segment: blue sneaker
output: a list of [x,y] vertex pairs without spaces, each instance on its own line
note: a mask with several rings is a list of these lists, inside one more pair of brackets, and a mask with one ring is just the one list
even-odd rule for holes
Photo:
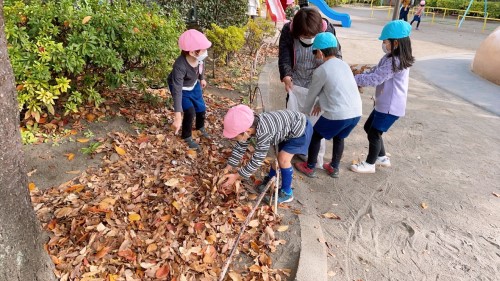
[[[293,191],[291,194],[287,194],[281,190],[279,190],[278,193],[278,204],[284,203],[288,203],[293,201],[294,197],[293,196]],[[266,202],[269,203],[271,198],[270,196],[266,196],[265,199]],[[273,201],[274,203],[274,200]]]

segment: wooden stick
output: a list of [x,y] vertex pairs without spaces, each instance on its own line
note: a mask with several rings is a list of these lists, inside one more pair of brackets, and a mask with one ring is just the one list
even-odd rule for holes
[[280,179],[280,174],[279,165],[277,160],[276,158],[275,163],[277,168],[276,171],[276,180],[275,189],[274,208],[274,212],[277,216],[278,214],[278,194]]
[[225,263],[219,279],[219,281],[223,281],[224,278],[230,265],[235,251],[238,246],[241,236],[245,231],[250,221],[261,202],[271,185],[273,185],[275,180],[275,176],[269,180],[269,181],[259,196],[255,205],[247,217],[244,223],[241,228],[236,240],[232,248],[228,258]]

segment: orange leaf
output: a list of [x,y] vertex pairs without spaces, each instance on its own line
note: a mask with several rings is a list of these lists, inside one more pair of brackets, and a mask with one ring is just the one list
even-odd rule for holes
[[89,141],[89,139],[87,138],[79,138],[78,137],[77,142],[84,143],[90,142]]
[[57,221],[56,219],[52,219],[47,225],[47,227],[49,230],[53,230],[56,226],[57,225]]
[[79,184],[71,186],[66,189],[65,188],[65,192],[79,192],[83,190],[85,186],[81,184]]
[[52,261],[55,265],[57,265],[61,263],[60,259],[55,256],[52,255],[50,256]]
[[137,139],[137,141],[138,144],[145,143],[143,142],[148,142],[149,140],[148,136],[143,136]]
[[117,275],[112,274],[108,275],[108,281],[117,281],[119,276]]
[[104,247],[99,251],[96,253],[95,257],[96,259],[100,259],[106,255],[109,251],[112,248],[107,246],[105,247]]
[[168,277],[169,273],[170,273],[170,269],[168,264],[166,264],[159,268],[158,268],[155,274],[155,277],[159,279],[162,279]]
[[69,161],[73,160],[75,156],[75,154],[71,153],[66,153],[68,154],[64,154],[67,158]]
[[95,114],[91,113],[87,113],[85,116],[86,120],[89,122],[93,122],[95,120],[96,116]]
[[115,148],[116,152],[120,155],[125,155],[126,153],[126,151],[122,148],[118,146],[115,146]]
[[82,23],[83,24],[85,24],[89,22],[92,17],[91,16],[87,16],[83,18]]
[[36,185],[32,182],[30,182],[28,186],[29,191],[34,191],[36,189]]
[[20,84],[18,86],[17,84],[16,90],[19,91],[23,90],[24,86],[25,85]]
[[118,256],[122,257],[130,261],[135,261],[136,259],[136,254],[130,249],[125,249],[127,250],[118,251]]
[[134,212],[131,212],[128,217],[129,220],[132,221],[139,221],[141,218],[142,217],[138,214]]

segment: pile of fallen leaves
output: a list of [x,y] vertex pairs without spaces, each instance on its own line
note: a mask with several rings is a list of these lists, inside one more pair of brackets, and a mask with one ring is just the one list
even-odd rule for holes
[[[230,144],[220,138],[223,115],[233,103],[229,99],[208,95],[204,96],[208,107],[206,129],[214,137],[210,140],[201,139],[195,134],[195,138],[202,143],[202,151],[188,150],[186,145],[168,127],[173,118],[172,113],[163,107],[153,107],[141,99],[141,93],[119,93],[128,104],[117,109],[118,115],[123,115],[131,122],[139,122],[147,126],[138,134],[111,132],[101,147],[102,165],[97,169],[90,169],[73,180],[53,189],[32,192],[32,202],[44,228],[50,232],[50,240],[45,246],[56,267],[55,273],[62,280],[125,281],[142,280],[217,280],[238,235],[243,222],[253,206],[256,195],[248,192],[243,183],[239,191],[226,195],[219,192],[219,184],[226,161],[231,152]],[[289,270],[271,269],[272,263],[269,254],[286,241],[275,238],[275,231],[286,230],[269,206],[261,204],[238,245],[238,257],[247,259],[234,261],[225,280],[284,280]]]
[[232,55],[232,59],[228,65],[217,65],[214,73],[213,69],[213,62],[210,62],[207,66],[206,72],[209,77],[209,84],[216,86],[219,88],[229,90],[237,90],[242,93],[248,93],[250,81],[255,85],[258,80],[258,69],[252,70],[255,61],[255,66],[258,68],[265,64],[268,58],[277,58],[278,54],[278,47],[274,45],[268,45],[260,50],[258,57],[254,54],[248,54],[248,52],[239,52]]

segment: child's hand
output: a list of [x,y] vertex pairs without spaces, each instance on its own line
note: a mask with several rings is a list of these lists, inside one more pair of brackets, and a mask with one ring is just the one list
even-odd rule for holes
[[224,180],[226,181],[221,187],[225,189],[233,185],[237,179],[238,180],[240,177],[241,176],[237,173],[233,173],[235,174],[228,174],[223,176],[223,182]]
[[182,117],[181,112],[175,112],[174,122],[173,122],[172,126],[176,134],[178,133],[181,127],[182,121]]
[[206,79],[205,81],[204,79],[200,81],[202,89],[204,89],[207,85]]
[[233,168],[232,166],[228,164],[223,170],[223,173],[226,174],[229,172],[230,172],[234,169]]
[[318,106],[315,106],[312,111],[311,114],[313,116],[319,115],[320,111],[321,113],[321,108],[318,104]]

